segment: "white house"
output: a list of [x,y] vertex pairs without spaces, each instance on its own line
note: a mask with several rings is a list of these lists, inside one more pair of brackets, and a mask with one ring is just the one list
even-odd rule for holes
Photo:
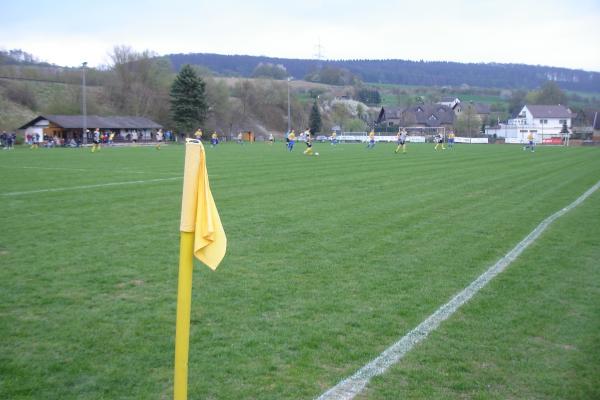
[[505,138],[507,143],[524,143],[529,133],[533,133],[534,139],[537,143],[560,143],[564,134],[560,134],[564,124],[570,129],[572,120],[575,115],[569,108],[561,105],[525,105],[516,118],[508,120],[506,124],[500,123],[498,127],[486,128],[486,135],[495,135],[501,138]]
[[444,97],[439,101],[436,103],[439,104],[444,105],[453,109],[454,109],[456,105],[460,104],[460,99],[459,99],[456,97]]

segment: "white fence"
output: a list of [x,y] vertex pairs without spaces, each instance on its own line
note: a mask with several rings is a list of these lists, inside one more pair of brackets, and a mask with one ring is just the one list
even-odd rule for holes
[[509,137],[505,138],[505,143],[508,144],[524,144],[528,142],[524,139],[520,138],[507,138]]
[[[364,133],[351,133],[337,136],[337,139],[342,142],[355,142],[366,143],[370,140],[366,132]],[[459,137],[455,137],[455,143],[472,144],[485,144],[489,143],[488,138],[477,138]],[[376,142],[390,142],[395,143],[397,140],[397,135],[376,135],[374,138]],[[416,143],[426,143],[426,136],[417,136],[409,135],[405,138],[407,142]]]
[[[338,140],[344,142],[358,142],[365,143],[369,141],[368,135],[349,135],[347,134],[345,135],[336,136]],[[373,139],[377,142],[397,142],[397,136],[379,136],[376,135]],[[416,143],[425,143],[425,136],[407,136],[406,141]]]
[[485,144],[489,143],[489,142],[488,138],[473,138],[459,137],[455,137],[455,143],[474,144]]

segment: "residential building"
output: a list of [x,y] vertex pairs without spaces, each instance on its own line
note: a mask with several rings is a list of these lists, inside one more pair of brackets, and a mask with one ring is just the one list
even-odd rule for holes
[[453,108],[457,118],[462,115],[466,115],[470,114],[480,122],[478,123],[482,123],[488,120],[491,110],[489,105],[485,104],[470,102],[461,102]]
[[439,127],[443,126],[448,127],[454,125],[455,115],[452,109],[448,106],[437,104],[428,104],[424,105],[418,105],[405,109],[402,114],[402,118],[403,126]]
[[409,127],[448,127],[453,125],[455,117],[453,110],[449,106],[438,104],[421,104],[403,109],[382,107],[376,122],[379,126],[388,130],[393,130],[400,126]]
[[561,131],[565,123],[569,130],[572,125],[572,118],[576,116],[570,109],[562,105],[525,105],[516,118],[507,120],[507,123],[500,123],[498,127],[486,129],[486,134],[505,138],[509,141],[520,143],[524,142],[529,133],[532,133],[536,142],[552,141],[562,137]]
[[460,99],[459,98],[450,96],[451,97],[444,97],[439,101],[436,103],[439,104],[444,105],[449,107],[453,109],[459,104],[461,103]]
[[376,120],[375,123],[381,127],[379,128],[390,128],[394,129],[401,125],[403,108],[382,107]]

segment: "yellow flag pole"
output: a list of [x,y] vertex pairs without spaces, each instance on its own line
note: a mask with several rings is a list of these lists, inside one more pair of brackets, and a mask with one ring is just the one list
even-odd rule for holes
[[180,241],[180,256],[178,286],[177,315],[176,324],[175,357],[174,388],[174,400],[187,400],[188,371],[189,343],[190,329],[191,301],[192,285],[194,232],[181,232]]
[[226,253],[226,237],[209,186],[204,149],[201,141],[187,139],[186,146],[180,232],[180,258],[179,271],[175,347],[174,400],[187,400],[188,384],[188,369],[190,326],[193,262],[194,256],[213,270],[217,268]]

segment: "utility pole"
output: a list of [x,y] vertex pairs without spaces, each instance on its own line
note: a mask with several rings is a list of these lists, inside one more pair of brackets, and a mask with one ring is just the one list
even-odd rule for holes
[[87,144],[87,120],[86,97],[86,86],[85,73],[87,62],[83,62],[82,67],[82,109],[83,119],[82,142],[83,144]]
[[472,102],[471,102],[468,107],[467,113],[467,117],[469,137],[470,138],[472,137],[471,128],[471,119],[473,112],[473,107]]
[[316,57],[317,61],[317,69],[321,70],[324,57],[322,52],[323,48],[321,44],[320,37],[318,39],[318,43],[316,47],[317,51],[315,55],[314,56]]
[[290,95],[290,82],[292,79],[292,77],[288,77],[287,80],[287,93],[288,113],[288,126],[287,133],[288,135],[291,131],[291,114]]

